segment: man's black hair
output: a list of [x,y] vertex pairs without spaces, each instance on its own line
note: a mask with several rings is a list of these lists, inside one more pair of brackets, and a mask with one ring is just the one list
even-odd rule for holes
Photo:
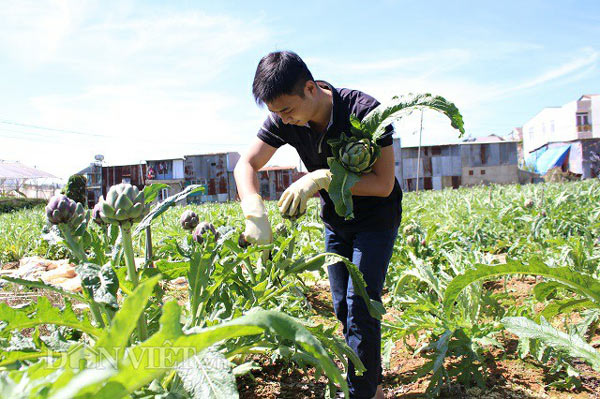
[[253,83],[253,95],[257,104],[262,105],[266,103],[271,102],[281,95],[290,95],[295,94],[304,97],[304,87],[306,82],[314,79],[303,60],[296,53],[289,51],[279,51],[277,52],[272,52],[262,58],[259,63],[256,71]]

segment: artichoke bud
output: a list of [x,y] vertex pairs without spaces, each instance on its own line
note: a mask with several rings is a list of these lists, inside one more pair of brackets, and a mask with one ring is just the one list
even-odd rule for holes
[[100,202],[99,202],[95,205],[92,211],[92,219],[95,223],[99,225],[103,225],[105,224],[103,220],[102,219],[103,214],[102,213],[102,202],[103,200],[101,196],[100,201]]
[[416,237],[413,235],[409,235],[406,239],[406,243],[410,246],[415,246],[417,243],[418,242]]
[[143,218],[145,211],[144,193],[139,191],[137,187],[127,183],[121,183],[110,188],[105,200],[101,200],[101,210],[100,214],[103,221],[112,224],[117,223],[126,228],[130,228],[133,223],[138,222]]
[[185,211],[184,211],[180,218],[180,223],[183,229],[188,230],[192,230],[198,225],[199,221],[197,214],[191,210],[187,210]]
[[279,236],[288,236],[289,234],[289,232],[285,224],[284,223],[280,223],[276,225],[274,229],[275,234]]
[[212,233],[217,240],[219,236],[213,224],[208,222],[200,222],[196,227],[192,235],[193,240],[199,244],[203,243],[204,239],[203,235],[206,233]]
[[340,161],[345,168],[352,172],[359,173],[368,173],[373,162],[374,162],[375,146],[366,138],[359,139],[351,138],[349,142],[340,150]]
[[77,205],[74,201],[64,195],[54,195],[49,201],[45,209],[47,218],[50,223],[56,225],[62,223],[68,223],[72,219],[75,214],[76,209]]
[[87,213],[81,203],[77,203],[74,215],[68,224],[75,236],[81,236],[85,231],[88,222]]

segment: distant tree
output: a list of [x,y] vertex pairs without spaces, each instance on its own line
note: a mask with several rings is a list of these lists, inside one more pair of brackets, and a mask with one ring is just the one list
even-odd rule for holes
[[80,202],[84,207],[87,206],[87,192],[86,188],[87,180],[85,176],[76,174],[69,177],[64,193],[67,197],[77,202]]

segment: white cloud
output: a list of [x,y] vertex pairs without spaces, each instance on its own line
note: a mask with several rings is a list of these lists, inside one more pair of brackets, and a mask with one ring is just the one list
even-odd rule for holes
[[489,100],[505,97],[509,94],[518,92],[540,86],[548,83],[570,78],[574,75],[581,76],[581,71],[592,71],[595,67],[599,58],[600,53],[592,48],[584,48],[568,62],[555,66],[526,81],[507,88],[498,88],[494,90],[490,90],[485,97]]
[[16,2],[0,9],[0,42],[0,50],[14,62],[26,68],[39,70],[51,79],[52,71],[58,68],[71,73],[76,82],[52,93],[37,94],[28,100],[28,124],[91,133],[79,135],[22,127],[0,125],[0,132],[7,140],[0,158],[15,159],[42,167],[63,177],[82,168],[91,161],[94,154],[102,153],[110,163],[136,162],[148,158],[156,158],[222,150],[241,150],[252,138],[262,120],[250,97],[240,98],[210,83],[221,77],[224,68],[238,60],[246,52],[268,39],[270,33],[260,20],[238,19],[221,15],[210,15],[200,12],[177,12],[148,7],[134,10],[127,2],[107,12],[104,3],[84,3],[63,1],[35,2]]

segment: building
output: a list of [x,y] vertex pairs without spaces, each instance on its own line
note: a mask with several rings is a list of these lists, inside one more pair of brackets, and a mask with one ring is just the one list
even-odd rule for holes
[[84,169],[75,174],[82,175],[86,178],[87,206],[93,208],[102,194],[102,162],[104,158],[102,155],[96,155],[94,163],[93,161],[90,165]]
[[515,127],[511,132],[504,137],[505,141],[513,141],[517,142],[517,154],[518,164],[520,168],[524,168],[524,160],[525,158],[523,150],[523,129],[520,127]]
[[562,172],[569,172],[584,179],[600,177],[600,138],[590,138],[570,141],[560,141],[550,142],[545,144],[531,152],[527,162],[533,166],[537,173],[544,174],[554,168],[560,168]]
[[224,152],[222,153],[216,153],[193,155],[185,155],[185,160],[184,169],[185,185],[198,184],[205,186],[204,192],[189,196],[187,203],[216,202],[234,201],[237,197],[237,191],[233,175],[233,171],[240,157],[239,152]]
[[531,119],[523,124],[523,139],[524,151],[526,155],[548,143],[553,142],[569,142],[582,139],[596,138],[600,138],[600,95],[583,95],[578,100],[570,102],[560,107],[548,107],[543,109]]
[[519,182],[517,141],[494,140],[489,142],[481,141],[467,142],[460,144],[461,162],[462,174],[461,181],[461,185],[468,186],[491,183],[504,184],[515,183]]
[[146,185],[155,184],[166,184],[168,187],[162,189],[157,197],[157,201],[161,201],[184,190],[185,186],[185,176],[184,174],[185,158],[174,158],[172,159],[146,160],[147,171],[145,181]]
[[401,148],[398,139],[394,139],[394,149],[396,161],[396,176],[404,191],[413,191],[417,189],[432,189],[455,188],[480,184],[497,183],[515,183],[519,181],[516,141],[507,141],[495,135],[489,142],[482,138],[457,144],[432,145],[417,147],[407,147]]
[[278,200],[282,194],[289,185],[297,180],[305,174],[304,172],[300,172],[293,166],[272,166],[268,167],[264,167],[258,171],[259,191],[262,198],[266,200]]
[[600,165],[596,158],[598,154],[600,138],[600,95],[589,94],[581,96],[578,100],[570,102],[560,107],[546,107],[523,125],[523,147],[526,163],[542,174],[555,167],[559,167],[564,171],[579,175],[583,178],[597,177],[596,171]]
[[139,163],[141,164],[120,165],[112,166],[102,166],[102,195],[105,197],[111,186],[122,183],[128,183],[137,187],[141,190],[144,189],[147,172],[146,164]]
[[[448,187],[458,188],[461,184],[461,179],[462,175],[460,145],[458,144],[452,144],[433,146],[421,146],[421,150],[419,154],[419,146],[399,148],[400,144],[399,139],[394,139],[394,145],[396,165],[395,175],[402,187],[403,191],[411,191],[427,189],[435,189],[437,190]],[[399,151],[400,156],[396,155]]]

